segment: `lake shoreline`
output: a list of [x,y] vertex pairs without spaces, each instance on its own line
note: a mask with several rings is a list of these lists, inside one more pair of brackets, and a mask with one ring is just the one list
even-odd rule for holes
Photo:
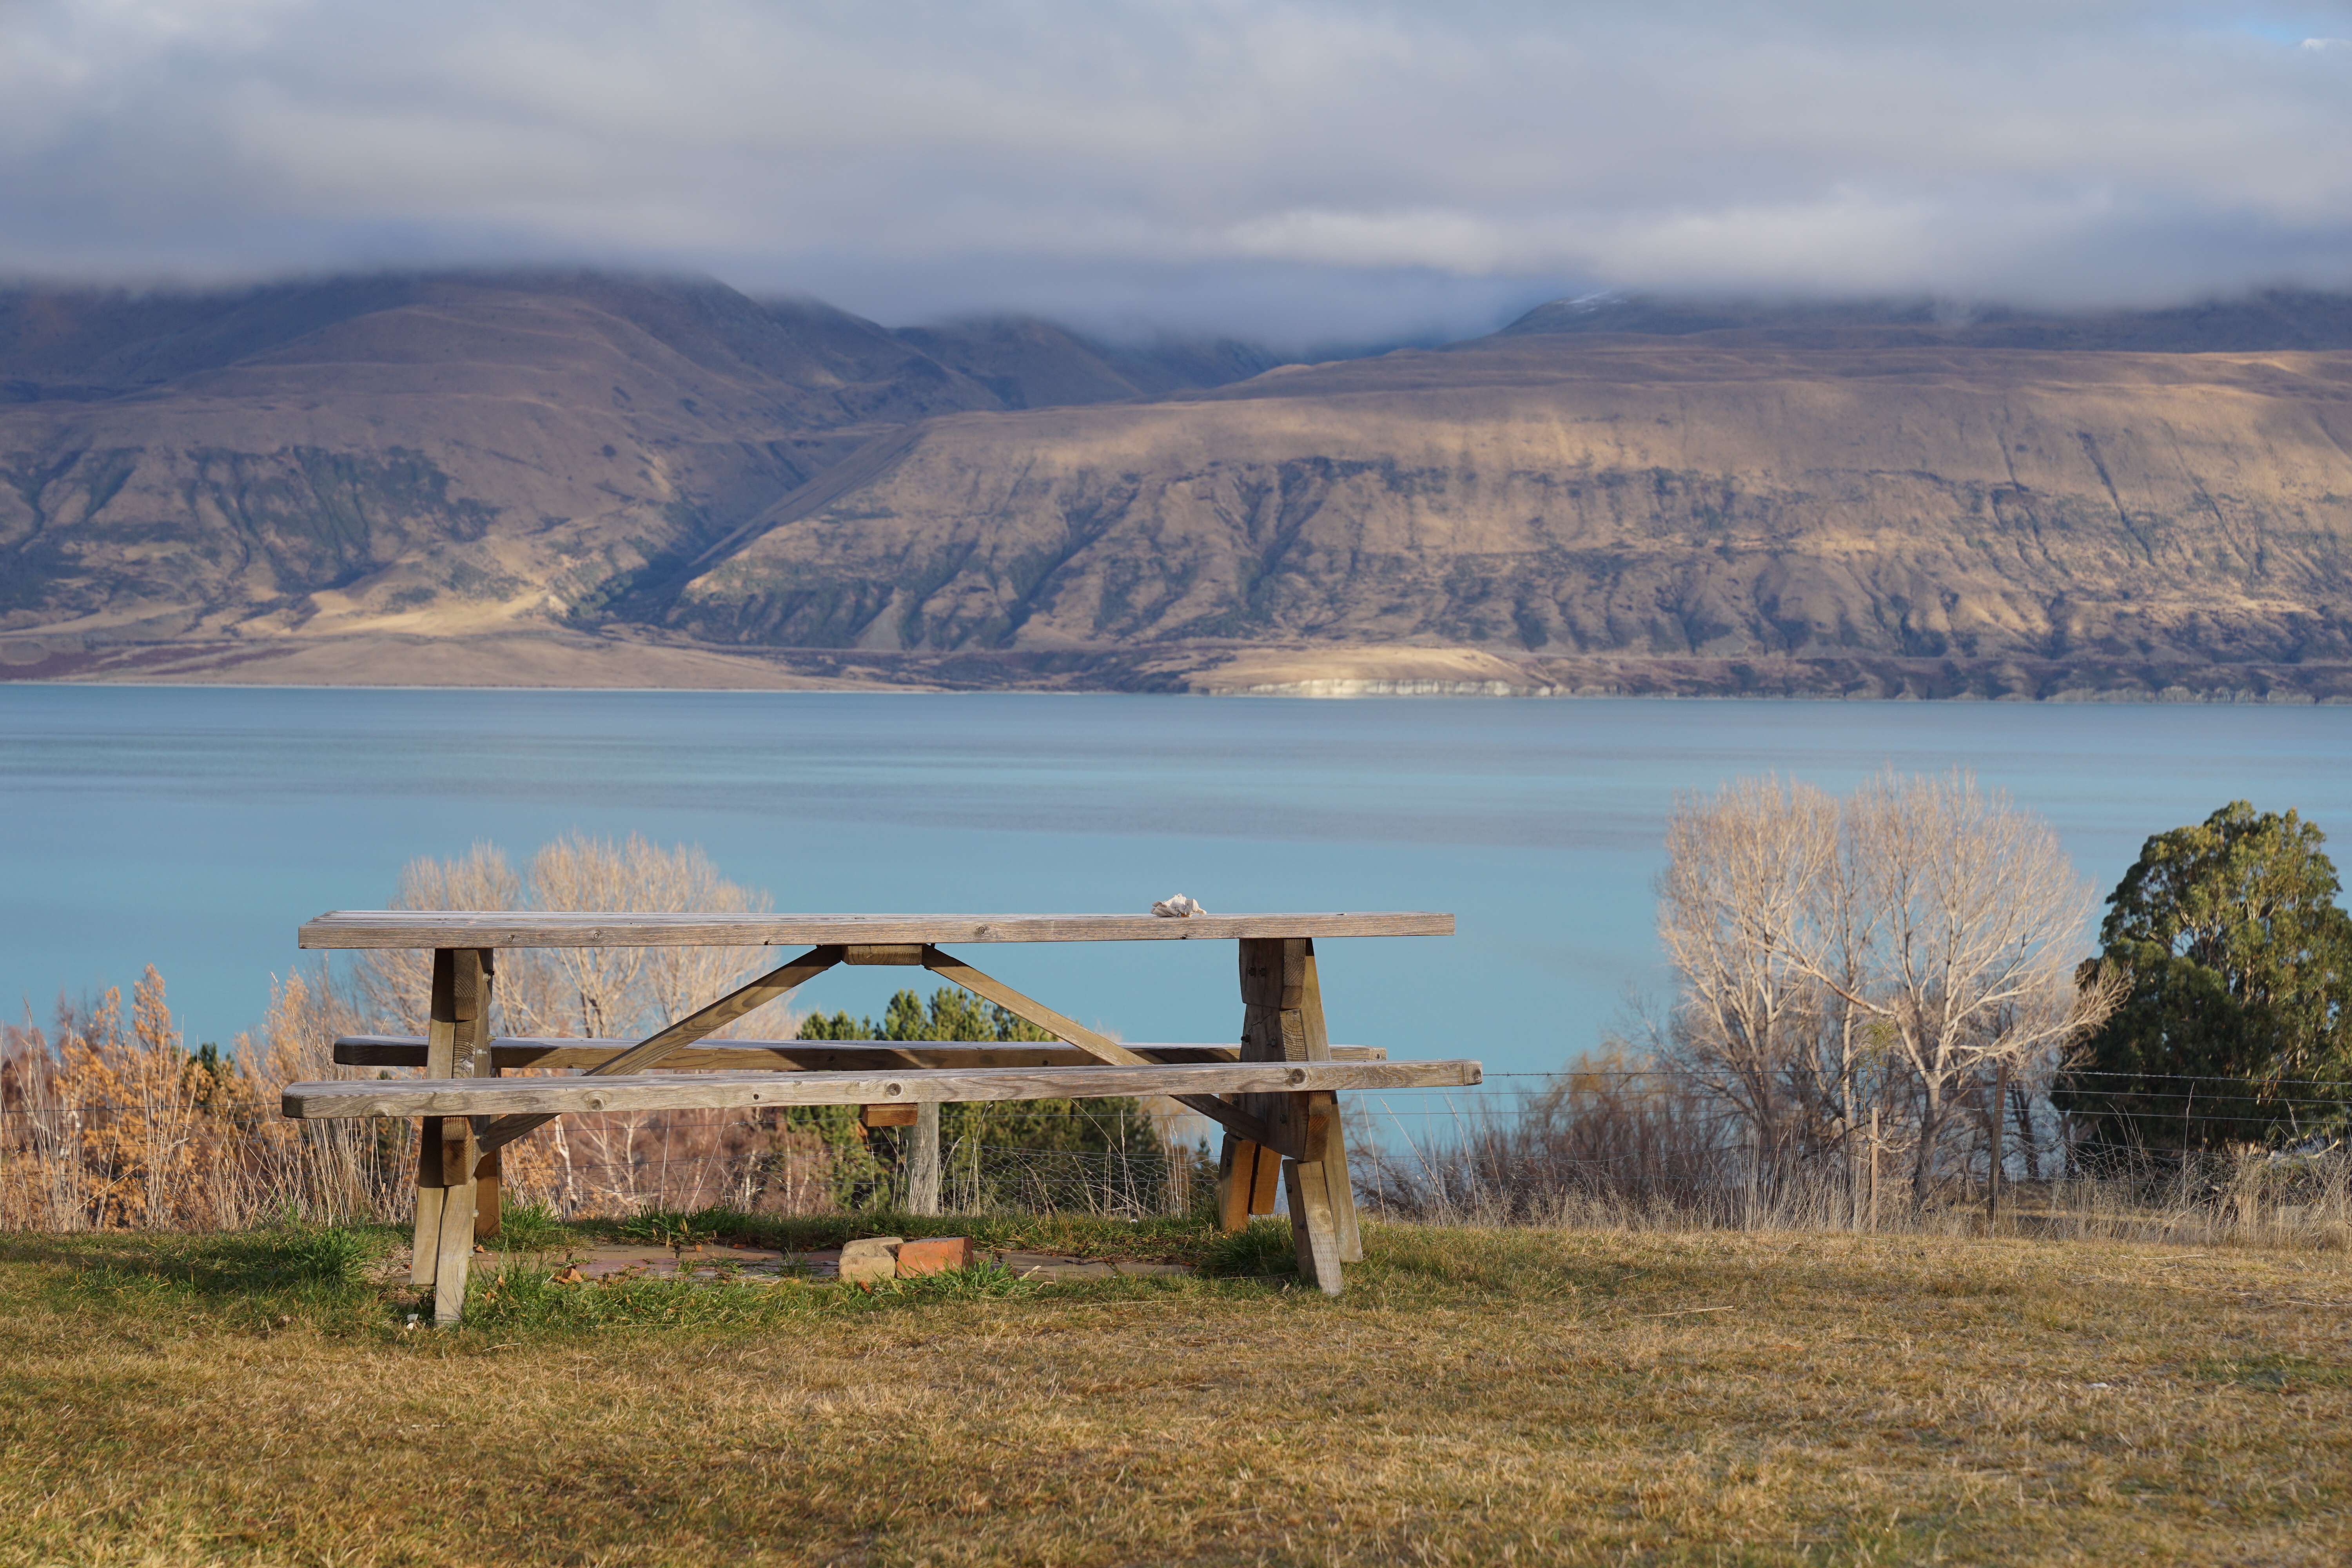
[[924,652],[845,648],[754,648],[551,628],[449,638],[390,631],[340,637],[109,641],[102,633],[0,632],[0,684],[195,685],[247,688],[1118,693],[1325,698],[1691,699],[2352,705],[2352,663],[2135,661],[2086,655],[2040,660],[1938,656],[1550,654],[1473,647],[1199,641],[1136,647]]

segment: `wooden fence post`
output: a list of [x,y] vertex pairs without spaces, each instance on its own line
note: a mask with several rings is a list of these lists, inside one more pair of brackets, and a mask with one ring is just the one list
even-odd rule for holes
[[909,1131],[912,1142],[908,1190],[908,1211],[915,1215],[934,1215],[940,1212],[941,1169],[940,1159],[940,1106],[936,1102],[925,1102],[919,1106],[916,1121]]
[[1880,1150],[1880,1111],[1874,1106],[1870,1117],[1868,1168],[1868,1232],[1874,1235],[1878,1228],[1878,1207]]
[[1989,1232],[1997,1231],[2000,1197],[2003,1175],[2005,1109],[2008,1089],[2008,1063],[2005,1058],[1998,1064],[1988,1117],[1989,1159],[1987,1187],[1987,1217]]

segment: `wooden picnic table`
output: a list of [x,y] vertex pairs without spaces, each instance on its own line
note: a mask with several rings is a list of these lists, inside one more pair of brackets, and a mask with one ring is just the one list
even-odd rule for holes
[[[281,1105],[289,1117],[421,1117],[412,1279],[435,1288],[436,1322],[458,1321],[473,1244],[499,1229],[499,1149],[560,1114],[619,1110],[856,1104],[895,1122],[946,1101],[1168,1095],[1223,1127],[1216,1211],[1227,1229],[1275,1210],[1277,1184],[1286,1194],[1301,1273],[1331,1295],[1362,1251],[1337,1098],[1344,1089],[1476,1084],[1482,1073],[1474,1060],[1390,1061],[1381,1050],[1330,1043],[1315,960],[1316,938],[1453,934],[1451,914],[1420,912],[1227,915],[813,915],[536,911],[363,910],[326,913],[300,927],[303,949],[432,949],[428,1034],[422,1037],[348,1037],[335,1042],[339,1063],[422,1067],[423,1078],[289,1084]],[[1237,942],[1243,1023],[1235,1043],[1123,1044],[1076,1022],[942,951],[940,944],[1226,939]],[[808,946],[774,970],[640,1041],[492,1038],[488,1026],[499,949],[527,947]],[[1051,1034],[1059,1044],[707,1040],[716,1030],[839,964],[921,966]],[[576,1068],[577,1078],[499,1080],[507,1067]]]

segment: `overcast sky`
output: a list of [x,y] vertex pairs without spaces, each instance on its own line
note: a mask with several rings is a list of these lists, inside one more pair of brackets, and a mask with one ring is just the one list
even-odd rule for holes
[[1232,331],[1297,342],[1477,329],[1542,298],[1601,289],[1900,293],[2052,304],[2153,302],[2280,281],[2352,286],[2352,0],[2271,8],[2001,0],[1927,5],[1894,0],[1616,0],[1616,4],[1321,4],[1278,0],[1045,0],[776,5],[404,0],[0,0],[0,270],[54,278],[217,279],[353,266],[560,260],[698,269],[754,292],[810,292],[893,324],[1005,307],[1108,326]]

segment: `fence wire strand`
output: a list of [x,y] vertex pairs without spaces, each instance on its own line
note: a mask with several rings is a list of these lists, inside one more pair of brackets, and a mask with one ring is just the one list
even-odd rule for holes
[[[2055,1235],[2253,1236],[2345,1246],[2352,1240],[2352,1155],[2341,1135],[2352,1114],[2338,1085],[2291,1079],[2301,1093],[2267,1101],[2315,1130],[2284,1145],[2200,1146],[2200,1129],[2234,1127],[2238,1117],[2207,1110],[2236,1079],[2131,1075],[2140,1120],[2098,1124],[2061,1111],[2044,1087],[1970,1121],[1924,1163],[1912,1130],[1892,1121],[1871,1144],[1855,1129],[1790,1155],[1761,1152],[1719,1098],[1665,1068],[1609,1068],[1562,1074],[1496,1072],[1474,1089],[1384,1091],[1342,1097],[1358,1205],[1373,1217],[1483,1223],[1943,1229],[1992,1219]],[[282,1215],[405,1223],[413,1206],[415,1122],[404,1120],[291,1122],[255,1098],[184,1105],[162,1092],[46,1100],[22,1088],[0,1099],[0,1229],[226,1228]],[[569,1116],[506,1152],[508,1199],[572,1217],[715,1208],[795,1214],[907,1208],[916,1200],[895,1143],[830,1141],[817,1130],[729,1111]],[[1203,1214],[1213,1205],[1217,1163],[1209,1139],[1188,1128],[1171,1140],[1108,1150],[1015,1148],[982,1139],[952,1140],[940,1151],[939,1206],[947,1213],[1069,1215],[1134,1220]],[[2101,1131],[2115,1125],[2177,1137],[2176,1147]]]

